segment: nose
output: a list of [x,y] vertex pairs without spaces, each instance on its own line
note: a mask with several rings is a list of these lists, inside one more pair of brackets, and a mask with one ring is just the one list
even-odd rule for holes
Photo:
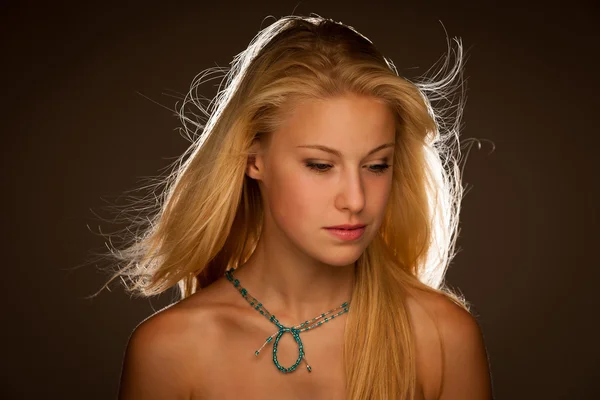
[[364,186],[360,172],[348,168],[341,176],[338,192],[335,199],[335,206],[341,210],[349,210],[353,215],[358,213],[365,207],[365,199]]

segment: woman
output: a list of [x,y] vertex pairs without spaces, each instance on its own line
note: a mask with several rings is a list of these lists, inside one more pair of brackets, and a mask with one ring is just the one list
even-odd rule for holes
[[[161,205],[145,228],[124,251],[115,252],[124,263],[114,277],[127,277],[130,291],[145,296],[156,295],[178,285],[182,299],[145,320],[134,331],[127,346],[119,397],[123,399],[442,399],[491,399],[491,387],[487,359],[481,332],[465,301],[443,284],[446,267],[452,258],[462,189],[450,139],[457,136],[462,102],[455,104],[454,123],[434,112],[430,104],[450,93],[461,73],[461,53],[456,66],[435,82],[412,83],[399,76],[393,63],[380,54],[371,42],[351,27],[313,15],[283,17],[259,33],[244,52],[237,56],[211,109],[204,109],[193,93],[205,74],[196,79],[180,111],[184,129],[195,140],[167,178]],[[199,114],[186,111],[191,104],[210,117],[205,125],[190,118]]]

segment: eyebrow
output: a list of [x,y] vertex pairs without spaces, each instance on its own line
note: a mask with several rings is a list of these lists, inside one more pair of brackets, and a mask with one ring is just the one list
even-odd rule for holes
[[[337,156],[341,158],[342,156],[341,152],[337,150],[321,145],[300,145],[295,147],[304,148],[310,148],[324,151],[332,154]],[[375,148],[368,152],[367,156],[368,156],[388,147],[392,147],[396,144],[394,143],[387,143],[379,146]]]

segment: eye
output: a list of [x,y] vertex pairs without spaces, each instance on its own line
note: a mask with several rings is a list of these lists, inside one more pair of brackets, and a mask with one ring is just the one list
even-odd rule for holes
[[312,163],[307,163],[306,166],[312,170],[316,171],[318,173],[323,173],[327,171],[328,169],[332,167],[332,166],[328,164]]
[[372,165],[371,168],[370,166],[372,172],[373,172],[378,175],[380,175],[384,173],[390,166],[389,164],[385,163],[383,164]]
[[[307,163],[306,166],[310,169],[315,171],[318,173],[324,173],[328,171],[333,166],[329,164],[317,163]],[[390,166],[389,164],[386,163],[382,164],[378,164],[369,166],[370,171],[377,175],[383,174]]]

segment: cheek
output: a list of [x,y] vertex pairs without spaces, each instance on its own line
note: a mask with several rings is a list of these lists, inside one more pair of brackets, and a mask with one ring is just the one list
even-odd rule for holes
[[277,173],[272,176],[271,204],[270,205],[273,216],[282,227],[290,233],[307,231],[311,229],[318,228],[326,223],[323,219],[323,208],[327,207],[327,195],[317,181],[308,174],[302,171],[292,170],[286,170],[282,168]]
[[373,208],[373,212],[376,214],[383,214],[385,210],[389,197],[391,190],[392,178],[390,173],[387,179],[383,179],[375,182],[372,188],[369,192],[369,202]]
[[391,189],[391,182],[392,184],[391,173],[386,177],[376,177],[369,179],[365,179],[364,187],[365,195],[365,207],[363,210],[361,219],[371,224],[367,232],[368,240],[372,239],[377,233],[384,219]]

